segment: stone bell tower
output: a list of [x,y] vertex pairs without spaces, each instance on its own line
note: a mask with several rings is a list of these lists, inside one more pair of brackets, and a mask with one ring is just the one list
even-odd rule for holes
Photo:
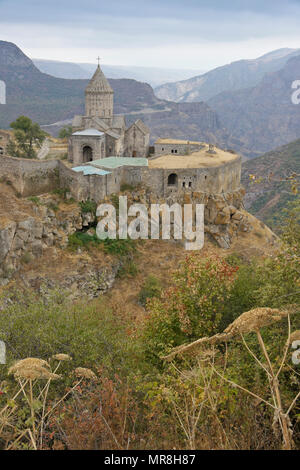
[[97,117],[106,122],[109,126],[112,124],[113,114],[113,96],[114,92],[105,76],[102,71],[98,62],[98,66],[91,80],[86,88],[85,93],[85,112],[86,116],[91,117]]

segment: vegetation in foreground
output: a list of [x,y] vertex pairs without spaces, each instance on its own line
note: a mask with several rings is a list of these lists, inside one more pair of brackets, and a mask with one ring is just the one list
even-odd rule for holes
[[[146,305],[145,318],[139,321],[123,317],[121,309],[110,306],[106,297],[89,303],[84,300],[76,304],[69,302],[65,293],[45,291],[40,297],[24,292],[8,292],[3,300],[5,305],[0,315],[0,337],[7,343],[9,364],[1,369],[0,422],[0,442],[3,449],[245,449],[275,449],[300,448],[299,365],[293,343],[300,340],[299,269],[300,247],[300,228],[295,217],[291,217],[286,227],[282,249],[277,256],[260,262],[247,262],[235,254],[223,259],[214,256],[205,260],[196,254],[189,254],[174,276],[173,285],[167,289],[161,289],[154,279],[147,279],[138,300]],[[203,347],[184,346],[200,339]],[[90,371],[78,377],[77,369]],[[68,360],[60,360],[63,354],[67,355]],[[268,311],[268,322],[263,321]]]

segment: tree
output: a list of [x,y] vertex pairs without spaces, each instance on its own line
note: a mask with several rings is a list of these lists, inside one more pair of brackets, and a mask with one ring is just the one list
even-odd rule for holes
[[62,128],[59,133],[59,138],[61,139],[65,139],[69,138],[72,134],[73,133],[72,126],[66,126]]
[[9,143],[7,149],[8,154],[13,157],[22,158],[36,158],[37,154],[36,149],[41,147],[42,144],[48,134],[42,130],[38,124],[31,121],[31,119],[25,116],[21,116],[9,125],[13,130],[14,138]]

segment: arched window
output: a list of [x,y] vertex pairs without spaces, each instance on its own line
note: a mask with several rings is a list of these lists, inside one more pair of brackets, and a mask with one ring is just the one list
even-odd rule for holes
[[4,150],[1,146],[0,149],[0,155],[4,155]]
[[91,147],[89,146],[84,146],[83,149],[83,163],[84,163],[88,162],[93,161],[93,151]]
[[173,173],[168,176],[168,186],[173,186],[177,185],[178,179],[177,175],[174,173]]

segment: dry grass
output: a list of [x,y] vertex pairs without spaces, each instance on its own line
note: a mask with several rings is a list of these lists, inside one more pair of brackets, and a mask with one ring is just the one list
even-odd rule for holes
[[[51,358],[56,360],[55,365],[52,369],[50,362],[37,358],[28,358],[18,361],[9,369],[8,374],[13,376],[18,385],[18,389],[13,396],[7,398],[7,404],[0,411],[0,437],[4,444],[5,450],[16,450],[26,448],[32,450],[43,449],[45,430],[49,423],[49,421],[57,407],[65,401],[77,388],[83,380],[96,380],[97,376],[92,370],[79,367],[74,370],[74,373],[77,377],[76,382],[73,386],[68,388],[67,392],[60,398],[58,398],[54,401],[49,399],[49,389],[53,381],[62,377],[56,373],[63,361],[69,360],[73,359],[68,355],[63,353],[58,353]],[[24,417],[23,421],[20,419],[19,410],[21,409]],[[46,384],[40,385],[40,380],[46,380]],[[30,414],[30,419],[24,418]]]

